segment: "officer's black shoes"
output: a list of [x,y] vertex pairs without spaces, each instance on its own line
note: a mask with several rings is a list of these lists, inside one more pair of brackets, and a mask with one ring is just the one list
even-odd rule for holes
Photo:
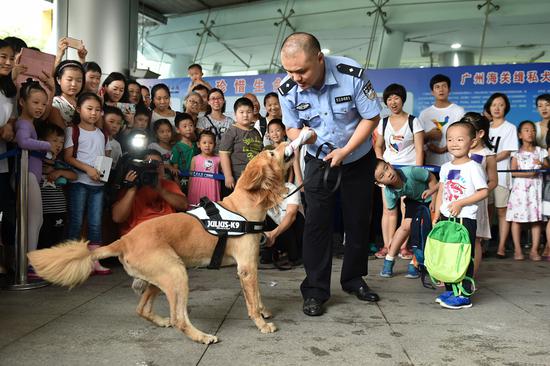
[[363,301],[376,302],[380,300],[379,295],[374,292],[365,284],[354,290],[343,290],[351,294],[354,294],[359,300]]
[[303,311],[305,315],[312,316],[320,316],[324,313],[322,305],[322,302],[314,298],[306,298],[303,304]]

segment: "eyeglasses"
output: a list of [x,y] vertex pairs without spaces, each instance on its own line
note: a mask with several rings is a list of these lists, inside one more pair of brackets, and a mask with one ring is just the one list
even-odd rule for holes
[[223,100],[225,99],[222,97],[213,97],[208,100],[212,101]]
[[200,103],[199,101],[191,100],[187,100],[187,103],[194,105],[199,105]]

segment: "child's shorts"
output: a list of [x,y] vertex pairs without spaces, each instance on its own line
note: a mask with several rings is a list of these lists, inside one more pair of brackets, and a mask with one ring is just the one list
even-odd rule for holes
[[489,205],[493,205],[498,208],[506,208],[508,203],[508,200],[510,195],[510,191],[508,188],[498,185],[489,195],[488,199],[488,203]]
[[406,197],[404,201],[405,207],[405,218],[408,218],[413,219],[415,216],[419,207],[424,206],[429,208],[429,202],[421,202],[407,198]]

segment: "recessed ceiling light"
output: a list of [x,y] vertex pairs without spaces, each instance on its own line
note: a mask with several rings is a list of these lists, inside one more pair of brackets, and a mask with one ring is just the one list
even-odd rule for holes
[[326,48],[324,48],[320,51],[324,54],[330,54],[331,50],[330,52],[330,49]]
[[453,43],[450,47],[453,49],[459,49],[463,46],[459,43]]

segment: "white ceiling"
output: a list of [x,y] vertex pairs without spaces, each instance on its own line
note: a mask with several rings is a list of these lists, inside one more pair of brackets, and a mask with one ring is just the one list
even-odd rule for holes
[[[279,30],[287,35],[293,31],[288,27],[283,28],[273,25],[283,19],[278,9],[287,14],[291,8],[295,12],[288,20],[296,30],[312,33],[318,37],[322,47],[330,49],[333,55],[344,55],[365,63],[375,17],[366,14],[375,10],[374,3],[382,3],[386,0],[282,0],[278,1],[257,1],[234,5],[239,1],[230,1],[231,5],[223,7],[223,1],[201,2],[205,10],[190,12],[189,8],[178,8],[178,1],[158,2],[147,2],[149,7],[154,8],[156,3],[173,6],[157,9],[169,16],[166,26],[142,22],[140,39],[143,52],[148,59],[166,61],[183,54],[193,62],[201,38],[197,34],[204,30],[201,20],[207,23],[214,21],[211,30],[220,40],[205,36],[196,62],[202,64],[206,74],[211,74],[215,63],[221,64],[221,73],[255,70],[264,71],[268,69],[273,54],[277,55],[282,36],[277,40]],[[477,9],[487,0],[390,0],[382,7],[386,13],[385,24],[390,30],[403,32],[406,38],[400,63],[401,67],[430,66],[430,58],[421,56],[420,47],[423,42],[427,43],[434,56],[433,61],[437,66],[437,53],[449,51],[451,43],[460,42],[463,50],[474,52],[476,64],[479,56],[481,37],[485,16],[485,8]],[[534,59],[538,62],[550,62],[550,0],[491,0],[501,8],[490,12],[482,63],[524,63]],[[379,53],[382,25],[380,20],[375,35],[370,66],[374,67]],[[226,45],[250,66],[248,68],[221,43]],[[186,76],[183,68],[181,76]],[[209,5],[222,6],[214,8]]]

